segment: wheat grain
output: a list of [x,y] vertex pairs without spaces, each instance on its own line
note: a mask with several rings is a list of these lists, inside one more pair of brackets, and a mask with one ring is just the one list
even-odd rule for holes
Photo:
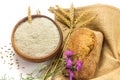
[[73,28],[74,24],[74,7],[72,3],[70,10],[70,18],[71,28]]

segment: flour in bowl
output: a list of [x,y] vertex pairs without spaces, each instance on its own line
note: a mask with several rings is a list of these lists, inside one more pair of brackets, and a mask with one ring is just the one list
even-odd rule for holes
[[42,17],[40,18],[34,18],[32,21],[32,23],[30,23],[27,21],[24,22],[20,24],[15,32],[14,39],[16,47],[23,53],[28,54],[30,55],[28,56],[37,57],[42,57],[47,55],[51,52],[56,49],[59,43],[60,39],[60,34],[57,27],[56,26],[52,21],[46,18]]

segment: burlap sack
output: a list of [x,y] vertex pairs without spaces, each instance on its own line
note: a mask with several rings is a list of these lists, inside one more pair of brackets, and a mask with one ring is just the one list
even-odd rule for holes
[[[96,4],[97,5],[92,5],[84,7],[80,7],[75,9],[75,17],[76,17],[84,11],[89,11],[89,12],[88,16],[93,16],[97,15],[95,19],[89,24],[85,26],[83,27],[85,27],[102,32],[104,36],[104,42],[103,44],[102,51],[99,64],[98,63],[98,68],[93,79],[90,80],[120,80],[120,37],[119,33],[120,31],[120,10],[114,7],[106,5]],[[62,28],[64,32],[65,35],[67,32],[67,30],[63,29],[63,26],[66,26],[64,25],[58,21],[56,21],[61,27],[62,25]],[[81,24],[83,21],[85,20],[81,20]],[[89,17],[84,17],[87,19]],[[77,26],[79,26],[78,24]]]

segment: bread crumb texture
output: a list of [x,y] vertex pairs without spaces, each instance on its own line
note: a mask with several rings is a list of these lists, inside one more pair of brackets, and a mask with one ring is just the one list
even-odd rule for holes
[[92,49],[93,49],[95,41],[94,37],[94,33],[90,30],[86,28],[80,28],[82,29],[78,29],[73,32],[70,37],[68,41],[68,45],[67,48],[73,51],[75,55],[80,59],[78,60],[82,60],[87,57]]
[[50,20],[46,18],[36,18],[32,20],[32,23],[27,22],[29,21],[24,22],[21,24],[19,26],[15,32],[14,38],[15,44],[18,49],[20,49],[21,52],[25,54],[29,54],[29,56],[36,57],[41,57],[45,56],[54,50],[55,50],[58,44],[60,39],[60,35],[58,29],[54,23]]

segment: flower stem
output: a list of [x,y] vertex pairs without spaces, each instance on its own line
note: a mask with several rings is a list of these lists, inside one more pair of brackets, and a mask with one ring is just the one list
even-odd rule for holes
[[50,62],[47,69],[44,73],[45,74],[41,76],[45,76],[43,78],[43,80],[45,80],[47,75],[51,69],[54,61],[55,57],[51,60],[53,61],[50,61]]

